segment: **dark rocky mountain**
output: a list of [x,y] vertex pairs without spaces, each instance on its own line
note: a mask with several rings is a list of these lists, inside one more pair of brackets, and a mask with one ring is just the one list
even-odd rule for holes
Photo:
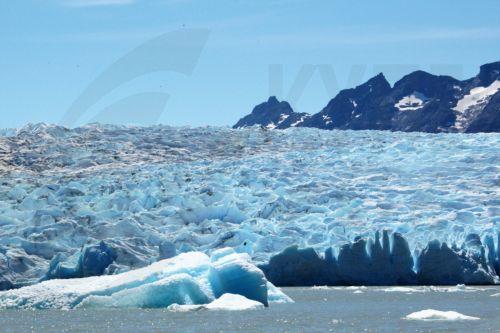
[[295,113],[289,103],[284,101],[279,102],[275,96],[270,96],[268,101],[255,106],[251,113],[238,121],[232,128],[248,127],[246,126],[260,125],[270,129],[276,128],[281,129],[296,126],[303,121],[304,118],[309,117],[309,115],[305,113]]
[[324,109],[307,120],[301,126],[314,127],[325,129],[331,129],[335,128],[342,129],[391,129],[387,124],[390,124],[391,114],[387,114],[384,110],[380,109],[379,105],[383,104],[384,100],[391,90],[390,85],[383,75],[379,74],[356,88],[343,90],[334,98],[330,101]]
[[473,133],[476,132],[500,132],[500,89],[492,97],[489,102],[475,119],[471,122],[467,128],[467,132]]
[[500,132],[500,61],[481,66],[479,74],[471,79],[461,81],[449,76],[440,76],[421,71],[416,71],[405,76],[392,87],[381,73],[355,88],[342,90],[319,112],[313,115],[294,112],[287,102],[280,102],[274,97],[270,97],[268,101],[255,107],[252,113],[241,119],[233,128],[259,125],[272,129],[282,129],[290,127],[311,127],[325,129],[348,129],[359,130],[370,129],[379,130],[437,132]]

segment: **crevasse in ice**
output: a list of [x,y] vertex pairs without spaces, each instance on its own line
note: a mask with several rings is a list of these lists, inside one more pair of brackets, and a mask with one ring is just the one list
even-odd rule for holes
[[[302,248],[312,248],[320,254],[332,246],[337,256],[343,246],[359,236],[366,239],[381,229],[399,233],[407,240],[410,251],[421,253],[434,238],[449,245],[462,244],[468,235],[475,234],[482,240],[488,258],[496,240],[497,224],[500,220],[500,134],[436,134],[369,131],[326,131],[304,128],[271,131],[255,128],[237,130],[215,127],[193,128],[157,126],[143,128],[91,125],[73,129],[43,124],[27,126],[0,139],[0,289],[7,289],[53,278],[83,277],[98,274],[113,274],[148,265],[157,260],[193,250],[209,253],[218,248],[231,247],[250,254],[255,263],[265,263],[272,256],[295,244]],[[345,252],[339,260],[348,262],[352,253]]]

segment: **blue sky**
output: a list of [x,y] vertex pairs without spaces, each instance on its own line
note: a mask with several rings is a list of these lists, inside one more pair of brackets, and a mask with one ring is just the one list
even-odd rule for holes
[[[351,87],[382,71],[392,84],[404,74],[418,68],[438,74],[447,74],[462,78],[474,77],[480,64],[500,60],[500,2],[496,0],[475,1],[445,0],[400,1],[390,0],[379,1],[233,0],[205,1],[183,0],[7,0],[0,3],[1,76],[0,81],[0,127],[18,127],[30,122],[59,123],[94,80],[132,50],[158,36],[180,30],[201,29],[209,35],[191,73],[179,73],[174,71],[150,72],[117,84],[80,110],[82,114],[70,125],[77,125],[96,119],[103,109],[123,110],[123,117],[146,108],[163,107],[158,122],[174,125],[231,125],[272,93],[289,100],[296,111],[317,113],[339,89]],[[156,50],[152,57],[168,58],[177,48]],[[143,57],[127,67],[141,66],[150,60]],[[158,103],[150,102],[158,96]]]

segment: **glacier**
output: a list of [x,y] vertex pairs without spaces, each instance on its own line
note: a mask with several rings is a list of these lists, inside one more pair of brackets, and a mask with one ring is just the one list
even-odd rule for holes
[[[145,267],[120,274],[69,279],[55,279],[13,290],[0,292],[0,309],[18,308],[25,309],[38,309],[107,308],[111,307],[116,308],[133,307],[150,308],[205,305],[206,309],[222,309],[237,310],[257,308],[268,306],[270,302],[291,302],[290,298],[268,282],[261,271],[251,263],[250,257],[246,254],[237,253],[230,248],[215,250],[211,257],[199,252],[190,252],[181,254],[173,258],[162,260]],[[268,298],[268,289],[272,296]]]
[[[173,127],[160,125],[148,127],[116,126],[93,124],[71,129],[55,125],[34,124],[15,130],[0,131],[0,287],[3,291],[53,279],[86,278],[97,275],[117,275],[193,251],[199,251],[211,255],[218,249],[229,247],[240,253],[247,253],[260,268],[270,264],[270,259],[293,246],[306,251],[306,257],[347,267],[341,280],[357,282],[356,276],[375,267],[392,267],[390,278],[398,284],[433,280],[433,259],[453,257],[456,265],[448,268],[459,278],[447,282],[466,283],[476,278],[495,283],[498,242],[497,235],[500,218],[500,135],[495,133],[469,134],[438,134],[379,131],[326,131],[310,128],[294,128],[278,131],[254,127],[235,130],[223,127]],[[383,231],[389,235],[388,248],[383,243]],[[350,265],[360,256],[365,265]],[[387,250],[398,262],[386,261]],[[380,258],[381,266],[373,265],[372,258]],[[379,269],[374,276],[384,277],[384,269]],[[377,231],[381,233],[378,246],[375,240]]]
[[393,233],[390,237],[388,231],[384,230],[382,240],[379,232],[375,232],[375,239],[358,237],[352,242],[342,246],[337,257],[330,246],[321,257],[313,248],[299,249],[295,246],[290,247],[278,254],[271,257],[269,263],[260,265],[266,276],[272,283],[281,286],[321,286],[352,285],[370,286],[423,285],[490,285],[499,283],[500,267],[500,251],[494,248],[494,243],[490,237],[485,238],[488,243],[485,248],[477,234],[471,234],[466,237],[466,241],[459,246],[454,243],[450,248],[446,243],[433,240],[421,251],[411,252],[407,241],[400,233]]

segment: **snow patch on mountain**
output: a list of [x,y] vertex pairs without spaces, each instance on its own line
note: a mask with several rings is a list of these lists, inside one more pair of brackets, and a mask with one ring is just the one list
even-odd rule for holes
[[500,90],[500,80],[496,80],[486,87],[478,87],[471,89],[469,93],[461,98],[453,109],[456,113],[456,121],[454,127],[459,130],[462,130],[468,126],[471,122],[483,109],[488,103],[491,97]]
[[281,114],[279,120],[278,124],[280,124],[288,118],[290,116],[287,114]]
[[428,101],[429,100],[424,94],[417,92],[415,92],[412,94],[404,97],[399,100],[394,106],[400,111],[414,111],[423,108]]
[[330,116],[326,115],[323,115],[322,117],[325,124],[326,125],[328,125],[332,123],[333,122]]
[[310,115],[305,115],[307,116],[301,116],[299,120],[295,122],[290,125],[291,127],[295,127],[302,123],[308,118],[310,118]]

